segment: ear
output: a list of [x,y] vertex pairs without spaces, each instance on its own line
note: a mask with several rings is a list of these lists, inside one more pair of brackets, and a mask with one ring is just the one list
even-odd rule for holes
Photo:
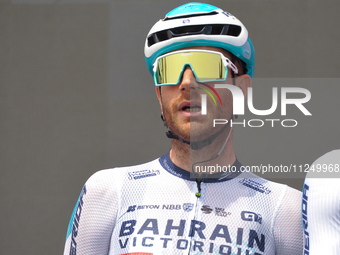
[[158,100],[161,107],[161,111],[162,109],[162,103],[161,92],[161,88],[159,86],[155,86],[155,89]]
[[241,89],[243,93],[245,98],[246,98],[249,86],[250,88],[252,84],[252,80],[251,78],[248,74],[244,74],[239,76],[236,78],[236,86],[240,88]]

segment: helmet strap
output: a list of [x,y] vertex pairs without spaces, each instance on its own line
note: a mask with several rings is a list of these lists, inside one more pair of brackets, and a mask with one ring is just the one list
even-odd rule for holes
[[[231,73],[233,81],[233,85],[236,85],[235,74],[233,70],[231,70]],[[235,60],[236,62],[236,57],[232,54],[231,53],[232,64],[233,62],[235,66],[236,65]]]
[[224,132],[224,130],[229,126],[230,120],[227,125],[224,126],[221,130],[207,138],[201,141],[194,141],[196,142],[191,141],[187,141],[182,139],[176,135],[170,130],[169,129],[166,133],[166,136],[171,139],[176,139],[186,144],[189,144],[191,149],[193,150],[197,150],[202,148],[206,146],[211,144],[220,134]]

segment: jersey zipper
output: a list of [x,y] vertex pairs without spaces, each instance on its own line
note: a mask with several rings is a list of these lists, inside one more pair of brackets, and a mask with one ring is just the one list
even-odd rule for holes
[[[198,213],[200,213],[201,201],[199,201],[203,199],[201,198],[202,194],[202,190],[201,188],[202,182],[202,178],[196,178],[196,181],[195,179],[197,186],[197,192],[195,193],[196,199],[195,208],[195,212],[193,220],[199,220],[198,218],[200,214]],[[192,254],[192,250],[193,241],[195,240],[195,236],[193,236],[190,238],[190,242],[188,251],[188,255]],[[191,229],[190,230],[191,232]]]

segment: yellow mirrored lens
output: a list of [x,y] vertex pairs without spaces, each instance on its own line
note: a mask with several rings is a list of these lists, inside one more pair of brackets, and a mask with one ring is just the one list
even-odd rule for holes
[[218,54],[209,53],[201,52],[194,52],[199,54],[194,54],[192,60],[191,59],[192,66],[196,75],[199,80],[199,81],[216,80],[223,79],[225,74],[225,69],[221,56]]
[[159,60],[158,64],[157,73],[158,80],[159,84],[166,84],[168,83],[172,84],[176,84],[181,73],[183,66],[184,62],[183,64],[181,57],[176,54],[172,55],[170,55]]
[[201,82],[211,80],[220,80],[225,78],[225,67],[222,60],[221,56],[217,54],[205,52],[184,52],[180,53],[175,53],[164,57],[159,59],[157,67],[156,75],[157,83],[160,84],[177,84],[183,70],[185,66],[190,64],[197,79]]

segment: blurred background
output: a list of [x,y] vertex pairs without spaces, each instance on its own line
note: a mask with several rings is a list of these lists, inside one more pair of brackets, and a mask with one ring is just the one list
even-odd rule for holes
[[[170,140],[165,137],[165,129],[160,119],[160,109],[155,95],[153,80],[146,68],[143,52],[145,38],[151,26],[168,12],[187,1],[143,0],[0,0],[0,228],[0,254],[62,254],[69,219],[83,184],[95,172],[101,169],[144,163],[165,154],[170,149]],[[313,98],[307,107],[314,116],[308,118],[298,113],[297,117],[301,122],[298,127],[291,129],[277,128],[273,130],[236,127],[234,142],[236,154],[241,162],[246,165],[273,164],[309,164],[326,152],[339,147],[339,76],[340,2],[336,0],[229,0],[204,1],[219,7],[235,15],[247,27],[256,51],[256,64],[254,93],[271,93],[271,84],[280,81],[282,86],[290,84],[310,89]],[[304,177],[303,173],[293,176],[268,176],[273,180],[284,183],[301,190]]]

